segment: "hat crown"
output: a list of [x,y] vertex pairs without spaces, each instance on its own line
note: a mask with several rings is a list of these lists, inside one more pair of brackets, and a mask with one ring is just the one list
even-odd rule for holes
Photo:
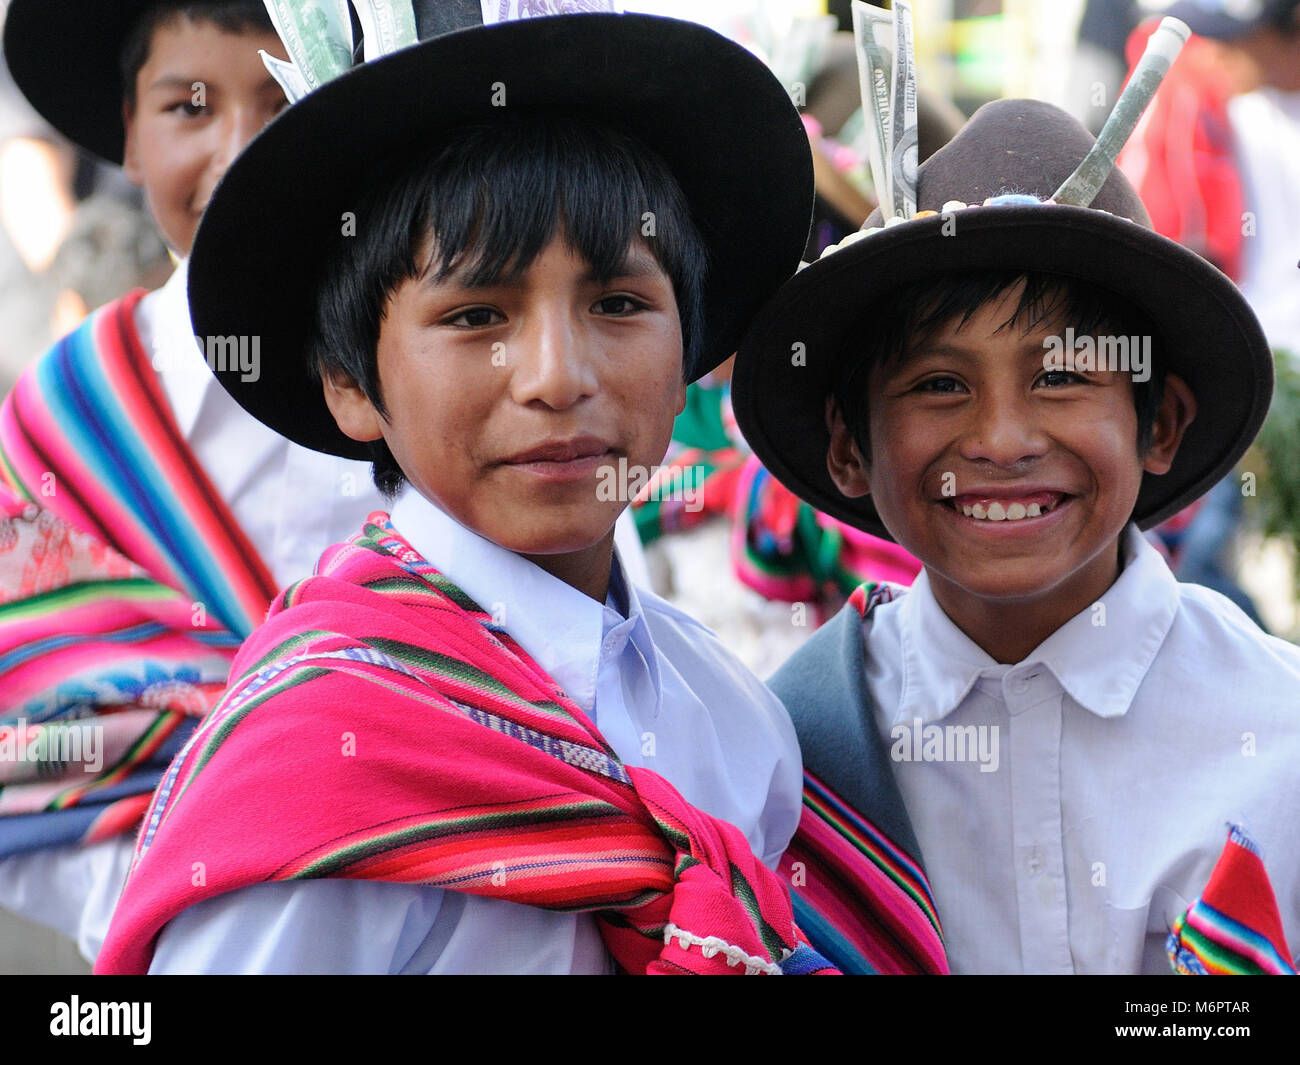
[[[1074,171],[1096,140],[1074,117],[1053,104],[1031,99],[1004,99],[985,104],[968,121],[957,135],[918,169],[917,209],[940,212],[952,200],[978,205],[991,197],[1013,193],[1028,194],[1047,201]],[[1101,210],[1152,228],[1149,215],[1139,196],[1121,172],[1114,168],[1089,209]],[[865,227],[881,225],[881,215],[878,209],[866,220]]]

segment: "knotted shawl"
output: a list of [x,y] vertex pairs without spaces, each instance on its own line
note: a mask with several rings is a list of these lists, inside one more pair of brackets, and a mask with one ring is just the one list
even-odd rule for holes
[[97,965],[99,973],[146,972],[159,931],[177,914],[201,901],[255,883],[332,876],[422,884],[556,910],[593,912],[616,963],[631,973],[817,972],[830,967],[799,939],[784,882],[753,856],[741,831],[692,807],[657,773],[623,765],[584,713],[493,619],[401,539],[383,514],[376,513],[358,536],[324,553],[315,576],[287,590],[236,657],[229,690],[165,774],[144,821],[135,862]]
[[220,696],[236,646],[261,618],[276,591],[272,577],[185,443],[133,322],[141,291],[100,309],[29,368],[0,408],[0,815],[0,857],[50,845],[92,842],[135,827],[162,772],[192,729]]

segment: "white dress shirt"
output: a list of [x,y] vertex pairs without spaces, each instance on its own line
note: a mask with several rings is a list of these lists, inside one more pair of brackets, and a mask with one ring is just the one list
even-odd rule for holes
[[[797,827],[801,801],[801,764],[793,728],[781,703],[701,626],[658,598],[627,583],[616,552],[609,596],[602,605],[520,557],[460,526],[417,494],[409,491],[393,510],[393,525],[426,557],[485,609],[497,615],[521,645],[590,717],[626,765],[648,767],[670,780],[692,804],[741,828],[755,853],[773,868]],[[415,885],[340,879],[257,885],[213,898],[184,911],[162,930],[151,973],[236,972],[321,973],[604,973],[612,970],[593,918]]]
[[[1131,525],[1124,535],[1125,568],[1098,603],[1070,620],[1017,665],[999,665],[957,628],[936,602],[925,572],[901,598],[877,607],[865,625],[868,693],[921,849],[955,973],[1169,973],[1163,942],[1173,921],[1203,889],[1226,840],[1228,821],[1241,823],[1261,846],[1291,949],[1300,948],[1300,844],[1294,826],[1300,803],[1300,648],[1262,633],[1237,607],[1215,592],[1176,581],[1158,554]],[[983,733],[983,749],[963,760],[920,760],[902,737],[926,736],[925,727],[969,726],[997,731]]]

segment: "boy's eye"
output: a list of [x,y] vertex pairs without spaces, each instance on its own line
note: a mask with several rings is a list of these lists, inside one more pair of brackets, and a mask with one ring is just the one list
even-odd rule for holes
[[948,376],[930,378],[921,382],[915,387],[915,391],[945,394],[955,394],[965,390],[964,386],[957,378]]
[[446,320],[446,324],[462,328],[483,328],[505,320],[498,311],[488,307],[477,307],[465,310]]
[[203,105],[195,104],[192,99],[187,99],[172,105],[168,110],[183,114],[189,117],[196,117],[202,114],[207,108]]
[[601,314],[613,316],[624,316],[643,309],[645,305],[631,297],[619,295],[605,297],[597,301],[595,306]]
[[1038,380],[1049,387],[1055,387],[1082,382],[1086,379],[1074,372],[1061,370],[1062,371],[1046,371]]

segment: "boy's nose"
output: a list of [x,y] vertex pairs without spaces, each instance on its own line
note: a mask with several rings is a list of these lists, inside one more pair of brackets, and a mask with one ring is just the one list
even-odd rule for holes
[[971,421],[962,439],[959,450],[963,458],[973,462],[984,461],[1000,467],[1012,467],[1018,463],[1045,455],[1049,439],[1040,422],[1042,414],[1019,396],[1005,395],[989,395],[971,411]]
[[530,321],[507,341],[504,364],[511,367],[511,391],[516,402],[522,405],[540,402],[555,410],[566,409],[597,390],[597,378],[590,341],[579,323],[575,323],[567,312],[544,311],[533,314]]
[[261,110],[253,107],[236,107],[227,111],[222,122],[216,123],[217,142],[212,157],[212,167],[215,177],[219,179],[258,132],[264,127],[266,120]]

